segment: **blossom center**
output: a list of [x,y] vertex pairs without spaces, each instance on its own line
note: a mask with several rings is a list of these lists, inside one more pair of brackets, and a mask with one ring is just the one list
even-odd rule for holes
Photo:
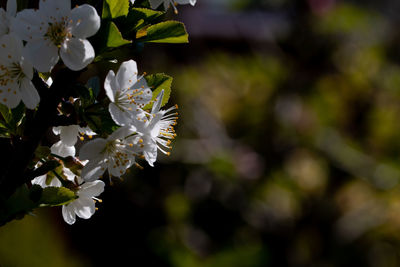
[[107,142],[103,151],[101,152],[103,153],[112,154],[116,151],[117,145],[117,144],[116,140],[108,142]]
[[10,83],[14,83],[15,82],[20,83],[25,76],[19,63],[17,63],[13,62],[10,66],[5,66],[0,64],[0,86],[6,86]]
[[67,20],[68,19],[64,18],[60,21],[50,23],[49,21],[49,26],[47,31],[45,35],[44,35],[46,40],[47,39],[51,41],[52,43],[58,47],[61,47],[62,43],[64,42],[66,38],[71,38],[72,36],[67,26]]
[[140,96],[144,94],[144,91],[141,89],[136,89],[132,90],[128,89],[129,90],[119,90],[116,92],[115,99],[115,105],[122,111],[129,110],[133,111],[132,105],[133,105],[137,106],[141,108],[145,105],[143,103],[139,103],[137,102],[143,100],[143,97]]

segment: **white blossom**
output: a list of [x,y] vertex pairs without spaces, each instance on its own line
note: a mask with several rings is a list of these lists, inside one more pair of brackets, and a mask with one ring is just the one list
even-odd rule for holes
[[111,134],[107,139],[99,138],[94,139],[83,145],[79,152],[79,156],[80,160],[89,160],[89,161],[82,170],[81,176],[86,181],[92,181],[100,178],[107,169],[112,176],[119,177],[125,173],[127,169],[135,163],[135,159],[138,150],[134,143],[134,137],[129,137],[134,133],[131,127],[126,126],[120,128]]
[[91,139],[93,135],[97,134],[88,127],[81,127],[78,125],[70,125],[68,126],[61,126],[53,127],[53,133],[56,135],[60,135],[60,140],[51,146],[51,152],[56,155],[63,157],[71,156],[75,156],[76,151],[75,149],[75,145],[77,141],[78,137],[83,141],[83,135],[88,135]]
[[92,182],[85,182],[78,186],[76,193],[77,199],[67,204],[62,206],[62,214],[65,222],[71,225],[75,223],[76,219],[76,215],[81,218],[88,219],[94,214],[96,209],[95,204],[95,200],[100,200],[95,197],[100,195],[104,190],[105,185],[103,181],[97,180]]
[[54,177],[48,183],[48,174],[44,174],[46,175],[42,175],[35,178],[31,181],[32,184],[36,184],[41,186],[42,188],[49,187],[61,187],[62,185],[62,184],[58,178]]
[[135,61],[131,60],[122,63],[116,75],[111,69],[109,72],[104,83],[104,87],[107,95],[111,102],[109,105],[109,111],[115,123],[121,126],[129,125],[133,118],[138,112],[142,112],[141,108],[150,102],[152,95],[152,91],[148,86],[143,76],[139,77],[137,75],[137,65]]
[[182,5],[187,4],[191,4],[193,7],[196,3],[196,0],[149,0],[151,7],[151,8],[155,9],[159,7],[162,3],[166,11],[170,5],[172,5],[176,13],[177,11],[175,5],[176,4],[180,4]]
[[21,38],[27,42],[26,47],[28,51],[29,58],[35,68],[40,72],[49,72],[58,61],[60,56],[67,68],[76,71],[82,69],[92,62],[95,56],[94,50],[87,38],[95,34],[100,27],[100,19],[95,8],[87,4],[77,6],[71,10],[71,0],[40,0],[38,10],[30,9],[25,9],[18,13],[10,28],[17,33]]
[[10,27],[12,19],[15,17],[17,9],[17,5],[16,0],[8,0],[7,3],[6,11],[2,8],[0,8],[0,36],[10,33]]
[[13,34],[6,34],[0,38],[0,102],[10,108],[13,108],[17,106],[22,99],[27,108],[34,109],[40,101],[39,95],[32,82],[33,74],[33,68],[30,62],[26,60],[24,47],[21,40]]
[[[49,173],[39,176],[35,178],[31,181],[32,184],[36,184],[41,186],[42,188],[51,187],[61,187],[62,185],[61,181],[52,173],[50,171]],[[63,165],[62,169],[62,173],[61,175],[68,180],[72,182],[74,181],[76,176],[70,169],[66,168]],[[35,169],[41,166],[42,165],[40,162],[35,165]],[[83,164],[80,162],[79,162],[79,163]],[[48,176],[51,175],[51,177]]]
[[[62,206],[62,213],[64,221],[71,225],[76,222],[76,215],[81,218],[85,219],[89,219],[94,213],[96,209],[95,206],[95,200],[101,201],[95,196],[99,196],[104,190],[105,183],[99,180],[92,182],[84,182],[80,177],[73,173],[70,169],[63,167],[62,170],[62,175],[69,181],[73,184],[72,189],[78,198],[67,204]],[[61,187],[62,185],[61,181],[55,177],[48,183],[48,177],[49,173],[35,178],[32,180],[32,184],[37,184],[43,188],[50,187]],[[84,164],[84,162],[80,162],[80,163]]]
[[167,148],[170,149],[171,140],[176,137],[174,126],[176,123],[178,112],[170,113],[178,107],[176,105],[166,110],[160,110],[164,93],[163,89],[157,97],[152,109],[151,113],[144,113],[137,117],[135,122],[133,120],[133,128],[136,130],[137,136],[135,137],[140,145],[141,151],[151,167],[157,159],[157,150],[159,150],[165,154],[169,155],[171,153],[164,150]]

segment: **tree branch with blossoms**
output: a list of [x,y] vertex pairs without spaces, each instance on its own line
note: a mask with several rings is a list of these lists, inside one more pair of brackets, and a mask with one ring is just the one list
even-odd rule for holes
[[178,117],[176,105],[163,110],[171,92],[172,78],[165,74],[140,75],[135,60],[130,57],[137,47],[149,42],[156,43],[188,43],[188,35],[182,22],[164,19],[166,10],[171,6],[177,12],[176,4],[195,4],[196,0],[144,0],[140,1],[118,0],[89,1],[53,0],[27,1],[8,0],[5,9],[0,8],[0,142],[2,149],[0,172],[0,226],[44,206],[62,206],[63,219],[69,224],[75,223],[77,217],[89,219],[95,212],[95,201],[105,188],[104,179],[123,176],[130,167],[142,167],[137,161],[144,161],[153,167],[159,152],[169,155],[172,141],[176,135],[174,130]]

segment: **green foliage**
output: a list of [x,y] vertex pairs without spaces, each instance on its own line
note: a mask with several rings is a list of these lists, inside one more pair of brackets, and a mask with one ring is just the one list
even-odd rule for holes
[[103,7],[102,18],[105,19],[114,19],[125,16],[128,14],[129,8],[129,0],[105,0],[103,3]]
[[46,158],[51,154],[51,151],[49,147],[47,146],[38,146],[35,152],[35,157],[39,159]]
[[164,12],[152,10],[153,9],[139,8],[132,8],[129,12],[126,21],[127,26],[130,27],[130,30],[138,31],[141,28],[151,25],[151,24],[160,22],[164,14]]
[[183,23],[175,21],[166,21],[148,27],[140,34],[140,38],[138,38],[138,41],[146,42],[159,43],[188,43],[188,34],[185,27]]
[[[2,120],[0,120],[0,137],[9,137],[9,134],[17,135],[21,135],[21,133],[22,129],[18,127],[22,124],[26,109],[24,104],[21,102],[17,107],[13,109],[9,109],[9,108],[2,104],[0,104],[0,111],[2,118]],[[4,129],[2,134],[1,128],[2,129]]]
[[0,226],[12,220],[17,219],[22,219],[26,214],[30,212],[39,205],[38,198],[37,196],[40,195],[41,188],[37,186],[32,187],[30,191],[27,186],[23,185],[23,186],[19,187],[16,191],[9,199],[4,202],[0,209]]
[[104,28],[102,29],[106,38],[103,40],[103,46],[109,48],[116,48],[131,43],[131,41],[124,39],[121,33],[118,28],[114,22],[107,22],[109,23],[105,23]]
[[74,192],[67,188],[63,187],[46,187],[45,189],[44,187],[39,203],[43,206],[58,206],[65,205],[77,199],[77,197]]
[[[159,93],[163,90],[164,90],[164,94],[161,106],[163,106],[168,102],[170,95],[171,91],[171,87],[173,79],[172,77],[162,73],[158,73],[160,74],[146,75],[145,78],[147,82],[149,87],[152,88],[153,92],[152,100],[155,100]],[[144,109],[151,109],[152,105],[153,104],[149,104],[144,107]]]

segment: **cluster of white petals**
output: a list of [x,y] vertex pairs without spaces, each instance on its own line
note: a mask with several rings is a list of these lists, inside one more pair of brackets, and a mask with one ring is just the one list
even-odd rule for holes
[[126,126],[120,128],[114,132],[106,139],[102,138],[98,138],[88,142],[80,149],[79,156],[80,160],[89,160],[89,161],[82,170],[82,178],[86,181],[92,181],[101,177],[107,169],[112,176],[119,177],[125,173],[127,169],[135,163],[135,158],[137,155],[137,149],[134,145],[135,137],[131,136],[130,128]]
[[[158,150],[168,155],[171,153],[165,150],[170,149],[171,139],[175,138],[174,126],[176,123],[178,113],[173,112],[178,106],[174,106],[166,110],[161,109],[164,93],[164,89],[160,92],[154,101],[151,101],[153,97],[152,93],[143,77],[137,78],[137,67],[135,61],[131,60],[122,63],[116,75],[113,71],[109,72],[105,80],[104,87],[110,102],[109,107],[109,111],[116,124],[122,126],[106,139],[102,138],[98,138],[88,142],[80,149],[79,156],[80,159],[89,161],[82,171],[82,178],[86,181],[92,181],[100,178],[107,169],[109,174],[116,177],[122,176],[130,166],[136,163],[136,157],[143,158],[147,161],[150,166],[154,166],[157,156]],[[146,105],[154,102],[151,112],[143,110]]]
[[[88,219],[94,214],[96,209],[95,205],[95,201],[98,200],[96,197],[100,195],[104,190],[105,185],[103,181],[98,180],[91,182],[85,182],[78,176],[73,173],[70,169],[63,167],[62,171],[62,175],[70,182],[74,185],[72,189],[75,193],[77,198],[71,202],[67,204],[62,206],[62,213],[64,221],[70,224],[74,224],[76,220],[76,216],[84,219]],[[51,177],[49,180],[48,174],[46,174],[35,178],[32,180],[32,184],[37,184],[43,188],[50,187],[61,187],[62,185],[61,181],[55,177]]]
[[154,9],[158,8],[162,3],[166,11],[168,9],[170,5],[176,10],[175,4],[180,4],[182,5],[187,4],[191,4],[193,7],[196,3],[196,0],[149,0],[151,7]]
[[92,182],[85,182],[79,185],[76,193],[77,199],[67,204],[62,206],[62,214],[65,221],[70,225],[75,223],[76,219],[76,215],[83,219],[88,219],[95,213],[96,209],[95,205],[95,201],[99,199],[95,198],[100,195],[104,190],[105,185],[103,181],[97,180]]
[[[71,9],[71,0],[40,0],[38,10],[26,9],[17,13],[17,0],[8,0],[6,11],[0,7],[0,102],[10,108],[16,107],[21,100],[27,108],[34,109],[40,101],[39,95],[32,82],[34,69],[40,72],[49,72],[59,60],[60,56],[65,65],[72,70],[81,70],[93,61],[95,55],[93,47],[86,39],[96,33],[100,27],[100,18],[93,6],[85,4]],[[23,41],[26,41],[25,47]]]
[[[104,182],[100,180],[106,171],[111,177],[121,177],[132,166],[142,167],[135,161],[143,158],[151,167],[156,162],[159,150],[168,156],[172,138],[176,136],[174,129],[178,116],[176,105],[167,109],[161,109],[165,101],[164,90],[157,89],[157,96],[148,85],[144,75],[139,75],[137,65],[133,59],[122,63],[116,73],[110,69],[104,81],[104,90],[107,97],[108,109],[116,130],[108,136],[97,130],[101,137],[93,138],[96,134],[90,128],[77,125],[54,126],[51,131],[61,139],[51,146],[48,156],[52,161],[56,157],[60,163],[65,164],[46,174],[33,179],[31,183],[43,187],[66,187],[75,193],[76,199],[62,206],[62,216],[69,225],[75,223],[77,216],[86,220],[95,214],[97,197],[104,191]],[[32,81],[35,71],[39,72],[40,76],[50,88],[53,79],[42,74],[51,72],[61,59],[63,64],[72,71],[80,71],[92,63],[95,57],[95,50],[87,39],[97,33],[100,27],[101,19],[93,6],[85,4],[71,8],[71,0],[39,0],[39,9],[27,9],[17,12],[17,0],[8,0],[6,10],[0,8],[0,103],[14,109],[22,101],[28,109],[35,109],[40,101],[40,97]],[[196,4],[196,0],[149,0],[151,8],[156,9],[162,5],[165,10],[172,6],[177,13],[176,4]],[[79,168],[68,165],[71,156]],[[79,116],[76,123],[86,125]],[[85,135],[89,136],[89,141],[83,143]],[[59,111],[63,112],[64,106],[59,105]],[[37,163],[35,168],[39,168],[42,163]],[[75,149],[81,145],[78,154]],[[99,104],[100,100],[96,99],[95,104]],[[133,5],[135,0],[129,0]]]
[[93,135],[97,134],[88,127],[81,127],[78,125],[69,125],[67,126],[63,126],[53,127],[53,133],[56,135],[60,135],[60,140],[51,146],[51,152],[56,155],[63,157],[74,156],[76,152],[75,147],[78,137],[82,140],[84,139],[83,135],[88,135],[91,139]]
[[60,56],[65,65],[72,70],[78,71],[82,69],[92,62],[95,56],[94,50],[87,38],[95,34],[100,29],[100,18],[94,7],[86,4],[76,7],[71,10],[71,0],[40,0],[39,5],[39,9],[25,9],[18,13],[10,28],[22,39],[27,42],[26,46],[28,58],[33,64],[34,68],[41,72],[49,72],[58,61]]
[[0,56],[0,102],[10,108],[16,107],[22,99],[27,108],[34,109],[40,101],[40,98],[38,93],[31,81],[33,77],[33,69],[31,64],[25,57],[25,50],[22,41],[13,34],[5,34],[0,39],[0,47],[1,51]]
[[141,109],[151,101],[152,97],[152,92],[143,76],[139,77],[137,75],[138,73],[136,61],[130,60],[122,63],[116,75],[112,70],[110,70],[105,80],[104,87],[107,95],[111,102],[109,106],[109,111],[114,121],[121,126],[129,125],[132,121],[133,117],[142,111]]
[[178,107],[174,106],[166,110],[160,110],[164,93],[163,89],[157,97],[152,109],[151,113],[144,112],[133,121],[132,128],[137,134],[138,141],[142,152],[147,162],[152,167],[157,158],[157,151],[159,150],[165,154],[169,155],[171,153],[164,150],[170,148],[171,139],[175,139],[176,135],[173,128],[178,118],[176,112],[170,113]]
[[17,5],[16,0],[8,0],[7,3],[6,11],[2,8],[0,8],[0,36],[2,36],[9,33],[10,31],[10,27],[12,19],[15,17],[17,9]]

